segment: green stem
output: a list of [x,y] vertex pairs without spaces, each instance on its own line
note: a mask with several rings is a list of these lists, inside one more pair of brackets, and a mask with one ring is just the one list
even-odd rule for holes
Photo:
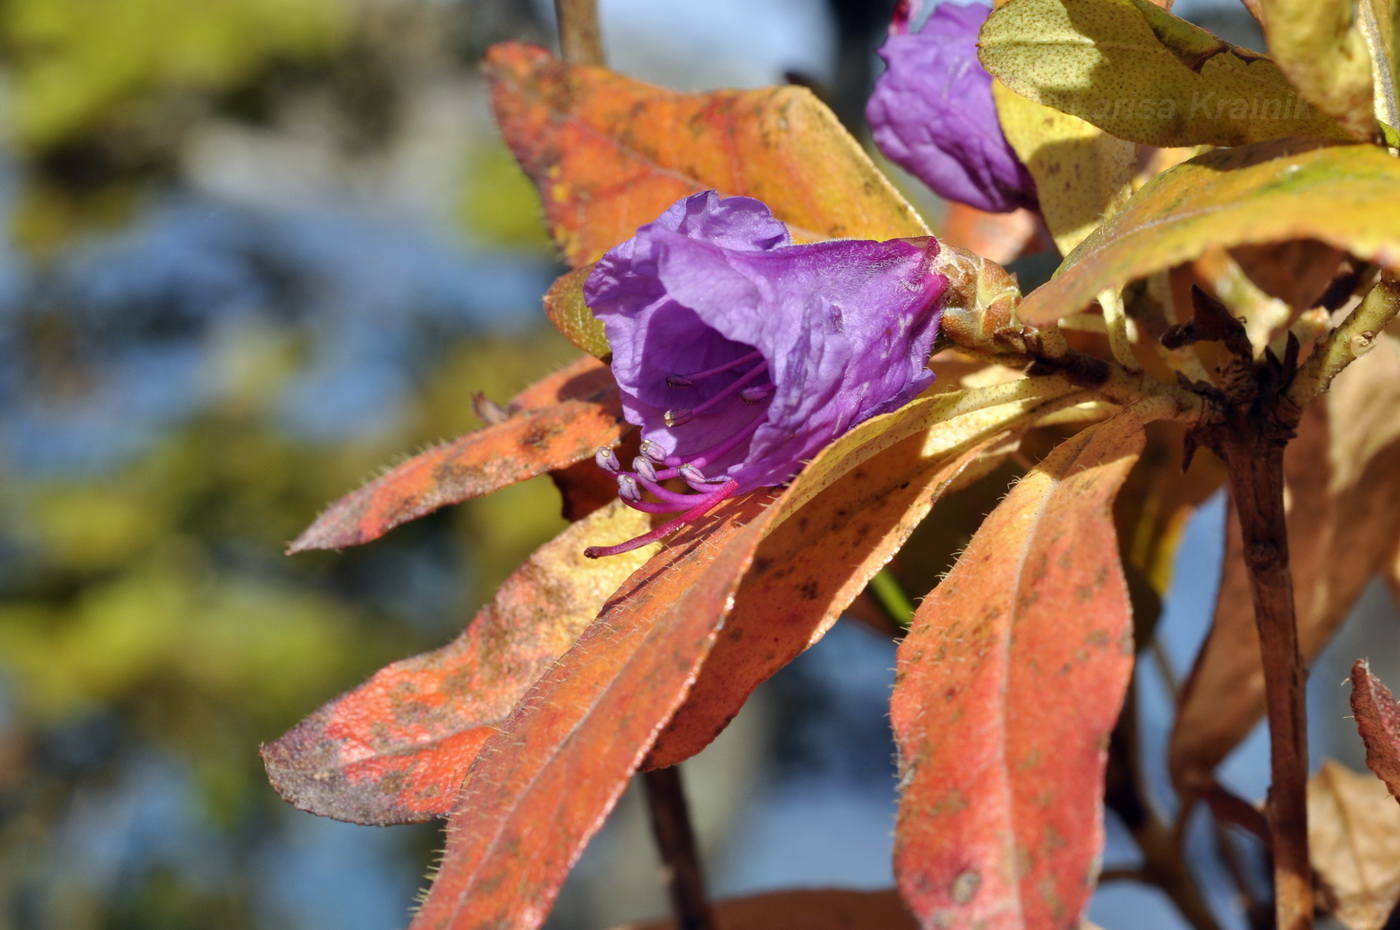
[[893,622],[903,629],[908,629],[917,607],[902,586],[888,569],[881,569],[869,581],[868,590]]
[[1301,366],[1284,396],[1299,412],[1319,395],[1327,391],[1333,379],[1353,361],[1373,348],[1379,335],[1400,311],[1400,282],[1391,273],[1385,273],[1363,300],[1342,323],[1330,332]]

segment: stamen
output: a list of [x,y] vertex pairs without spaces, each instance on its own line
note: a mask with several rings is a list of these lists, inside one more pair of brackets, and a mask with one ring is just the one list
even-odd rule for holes
[[654,483],[659,480],[657,473],[652,460],[644,456],[637,456],[633,461],[633,467],[638,476],[646,480]]
[[692,489],[702,493],[707,493],[713,490],[713,486],[700,470],[693,464],[688,463],[680,466],[678,470],[679,474]]
[[688,375],[673,374],[667,378],[668,385],[673,377],[687,383],[683,386],[688,386],[695,381],[731,370],[736,367],[758,360],[762,359],[762,353],[756,350],[738,358],[710,369],[692,373]]
[[684,459],[675,455],[665,457],[664,464],[673,467],[677,467],[688,462],[698,467],[707,466],[739,445],[754,434],[758,427],[765,421],[766,417],[761,414],[752,419],[747,425],[732,435],[714,445],[688,456]]
[[627,506],[638,511],[655,514],[667,514],[681,512],[689,506],[689,502],[684,505],[646,501],[629,501],[624,499],[622,502]]
[[[693,499],[693,495],[669,490],[657,482],[651,481],[642,476],[638,475],[636,479],[641,487],[662,501],[689,506]],[[711,489],[705,488],[707,493]]]
[[740,398],[745,404],[756,405],[769,397],[774,393],[776,386],[770,383],[770,384],[755,386],[746,388],[740,392]]
[[694,507],[686,512],[645,534],[617,545],[605,547],[588,547],[584,553],[587,558],[596,558],[623,553],[637,549],[670,535],[681,527],[702,517],[734,493],[738,486],[737,481],[730,479],[712,493],[701,497]]
[[621,470],[621,464],[614,450],[609,447],[599,447],[596,452],[595,457],[595,461],[599,468],[610,474],[618,474]]
[[666,459],[665,453],[662,449],[659,444],[649,439],[642,439],[640,445],[640,451],[657,463],[664,463]]
[[639,502],[642,498],[641,491],[635,478],[631,475],[623,473],[617,476],[617,482],[619,490],[619,497],[625,502]]
[[739,392],[750,382],[768,371],[768,364],[765,362],[749,370],[729,385],[704,402],[696,406],[689,411],[691,415],[697,415],[711,408],[723,403],[730,397]]
[[665,380],[666,386],[676,389],[685,389],[693,386],[693,379],[682,375],[673,374],[667,376]]
[[664,423],[668,428],[672,428],[683,425],[692,419],[692,410],[685,408],[667,409],[663,416]]

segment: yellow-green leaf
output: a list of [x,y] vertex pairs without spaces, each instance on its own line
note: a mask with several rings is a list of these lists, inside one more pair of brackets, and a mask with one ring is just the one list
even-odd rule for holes
[[981,31],[980,56],[985,68],[1022,96],[1083,119],[1120,138],[1157,146],[1236,145],[1298,135],[1350,138],[1340,127],[1308,105],[1269,59],[1228,43],[1145,0],[1014,0],[991,15]]
[[1081,119],[1037,103],[994,81],[993,91],[1002,128],[1013,149],[1035,179],[1042,215],[1061,253],[1066,255],[1101,223],[1105,216],[1122,205],[1130,192],[1130,183],[1135,172],[1137,146],[1110,135]]
[[1210,245],[1226,246],[1314,238],[1364,257],[1393,264],[1400,259],[1400,210],[1393,209],[1400,197],[1400,161],[1373,146],[1353,145],[1325,146],[1314,140],[1282,140],[1201,155],[1158,176],[1142,188],[1124,207],[1066,258],[1055,278],[1026,297],[1017,314],[1028,325],[1046,325],[1091,303],[1100,292],[1201,256]]
[[1263,0],[1264,24],[1269,50],[1278,65],[1305,98],[1338,121],[1356,138],[1369,140],[1375,131],[1372,95],[1373,80],[1370,54],[1359,24],[1358,0]]
[[611,352],[602,322],[596,318],[586,304],[583,295],[583,285],[594,266],[589,264],[562,275],[551,287],[544,297],[543,304],[546,313],[553,325],[574,345],[600,359],[606,360]]

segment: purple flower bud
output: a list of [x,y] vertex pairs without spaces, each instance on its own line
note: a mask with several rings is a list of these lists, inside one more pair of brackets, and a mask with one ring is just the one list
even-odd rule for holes
[[990,10],[978,4],[963,6],[945,2],[937,7],[917,32],[908,32],[910,17],[917,17],[917,0],[913,9],[901,0],[888,38],[879,51],[886,64],[865,112],[876,144],[887,157],[923,181],[939,196],[996,213],[1037,205],[1033,180],[1003,135],[992,95],[991,78],[976,57],[978,33]]
[[[785,228],[760,201],[742,197],[721,198],[711,190],[681,200],[600,261],[585,283],[585,300],[605,325],[626,418],[641,427],[646,456],[667,467],[661,477],[680,475],[695,489],[692,519],[730,494],[785,483],[822,448],[863,420],[902,406],[935,380],[926,365],[936,335],[946,279],[931,267],[939,247],[933,238],[879,242],[847,239],[792,246]],[[624,547],[589,550],[596,555],[625,551]],[[688,386],[675,387],[678,374]]]

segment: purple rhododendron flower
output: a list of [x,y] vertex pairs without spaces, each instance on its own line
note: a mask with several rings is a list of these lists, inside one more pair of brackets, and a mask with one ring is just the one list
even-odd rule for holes
[[937,7],[917,32],[909,32],[910,18],[918,16],[918,3],[899,2],[889,36],[878,52],[887,64],[868,103],[866,113],[875,142],[887,157],[920,179],[942,197],[996,213],[1037,205],[1033,180],[1002,133],[992,94],[992,79],[977,60],[977,34],[990,11],[987,6],[945,3]]
[[[617,476],[621,499],[640,510],[683,515],[646,535],[617,546],[587,550],[592,557],[627,551],[668,534],[735,493],[784,484],[822,448],[860,422],[906,404],[935,380],[926,366],[936,336],[946,278],[932,269],[939,248],[935,239],[876,241],[840,240],[793,246],[786,229],[760,201],[743,197],[722,198],[710,191],[684,198],[601,259],[584,285],[585,302],[605,325],[626,418],[642,428],[642,453],[626,471],[611,449],[599,449],[598,464]],[[680,494],[661,483],[678,476],[692,489]]]

